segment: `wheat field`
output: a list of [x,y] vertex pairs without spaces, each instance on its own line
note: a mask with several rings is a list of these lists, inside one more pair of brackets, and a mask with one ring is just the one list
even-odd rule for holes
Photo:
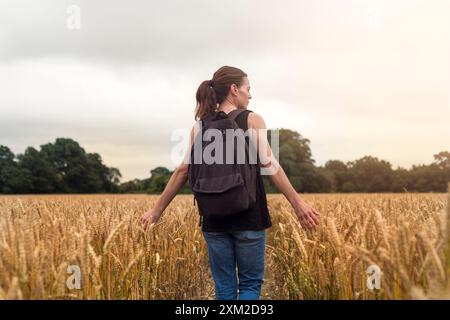
[[[178,195],[165,211],[160,223],[144,232],[140,224],[141,215],[155,204],[157,196],[141,195],[18,195],[14,196],[0,196],[0,299],[214,299],[214,288],[208,264],[207,248],[198,223],[198,214],[191,195]],[[300,196],[321,213],[321,226],[314,232],[306,232],[302,229],[289,204],[282,195],[268,195],[269,209],[273,225],[267,232],[266,251],[266,269],[261,299],[416,299],[439,296],[450,299],[445,288],[448,281],[449,268],[446,229],[447,194],[309,194]],[[377,265],[381,273],[379,289],[367,287],[367,267]],[[71,266],[78,266],[80,273],[80,288],[71,288],[67,284]]]

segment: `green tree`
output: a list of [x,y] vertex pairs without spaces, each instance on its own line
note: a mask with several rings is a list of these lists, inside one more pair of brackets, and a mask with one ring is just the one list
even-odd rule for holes
[[450,152],[446,151],[442,151],[437,154],[434,155],[435,162],[433,163],[435,164],[443,171],[442,173],[444,181],[443,180],[443,185],[439,188],[440,192],[447,192],[448,184],[450,181]]
[[339,160],[330,160],[325,163],[324,170],[324,174],[330,182],[331,186],[331,190],[335,192],[342,192],[344,183],[350,180],[349,169],[345,163]]
[[362,158],[351,162],[349,171],[352,180],[351,181],[355,187],[355,192],[383,192],[390,191],[392,183],[393,183],[394,175],[393,171],[389,162],[370,156],[366,156]]
[[443,171],[441,167],[434,163],[430,165],[413,165],[410,173],[411,185],[411,189],[418,192],[446,192],[446,179]]
[[151,174],[150,183],[149,193],[159,193],[163,192],[170,178],[171,174],[170,170],[164,167],[158,167],[150,171]]
[[121,176],[119,170],[115,168],[109,168],[102,163],[101,155],[94,153],[86,153],[79,143],[70,138],[57,138],[54,143],[49,143],[41,146],[42,157],[49,161],[55,172],[54,184],[56,192],[69,193],[85,193],[108,192],[114,191],[118,189],[118,181]]
[[[328,191],[331,189],[331,185],[327,178],[314,165],[315,160],[312,157],[311,150],[309,145],[310,141],[302,136],[300,133],[287,129],[278,129],[279,153],[279,162],[296,191],[301,192],[319,192]],[[268,137],[269,143],[272,144],[272,137],[274,137],[275,131],[270,129],[268,132]],[[271,184],[271,182],[266,182],[266,184]],[[271,187],[267,189],[275,189]],[[275,148],[271,145],[272,149]]]
[[399,169],[394,170],[394,177],[391,189],[392,192],[409,192],[411,188],[410,177],[409,171],[407,169],[401,168],[397,168]]
[[32,147],[28,147],[23,154],[17,156],[21,167],[28,170],[31,174],[32,190],[33,193],[49,193],[55,191],[56,179],[56,171],[49,160],[47,158],[45,154],[40,152]]
[[15,156],[13,152],[6,146],[0,145],[0,192],[9,194],[12,193],[30,193],[32,189],[32,185],[31,174],[28,170],[21,168],[15,160]]

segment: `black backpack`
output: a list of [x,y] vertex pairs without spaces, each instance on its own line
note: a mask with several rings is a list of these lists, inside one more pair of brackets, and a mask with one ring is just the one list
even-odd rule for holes
[[[197,200],[200,215],[204,217],[223,217],[239,213],[255,206],[256,202],[256,188],[257,164],[250,164],[248,160],[249,158],[249,145],[242,134],[233,142],[234,148],[230,148],[233,155],[234,160],[232,164],[226,163],[226,142],[227,140],[226,129],[241,130],[235,120],[237,116],[246,110],[240,109],[236,109],[227,114],[223,112],[218,112],[211,116],[201,119],[202,123],[202,132],[195,137],[195,140],[201,148],[194,150],[195,141],[191,150],[189,167],[188,168],[188,177],[191,188],[194,195],[194,206]],[[205,148],[214,141],[202,141],[203,133],[209,129],[216,129],[221,131],[224,146],[222,163],[215,163],[209,164],[205,163],[203,156]],[[237,153],[240,146],[245,145],[245,160],[242,164],[237,162]],[[201,160],[201,164],[196,164],[194,160],[195,151]],[[244,140],[239,142],[239,138]]]

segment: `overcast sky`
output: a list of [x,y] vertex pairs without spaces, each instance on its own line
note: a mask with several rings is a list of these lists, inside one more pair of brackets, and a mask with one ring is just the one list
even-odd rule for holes
[[[38,147],[59,137],[74,138],[88,152],[99,152],[106,165],[120,168],[124,181],[136,178],[147,178],[152,167],[163,166],[173,169],[179,164],[172,161],[171,152],[179,142],[170,140],[176,130],[188,131],[194,123],[195,94],[200,82],[211,78],[215,70],[224,65],[237,66],[249,75],[252,97],[249,108],[263,117],[269,128],[290,128],[308,139],[317,166],[331,159],[349,161],[370,155],[389,161],[395,168],[433,162],[433,154],[450,149],[450,19],[450,1],[376,0],[215,1],[184,0],[168,1],[30,0],[0,0],[0,144],[10,147],[15,154],[23,153],[27,146]],[[80,29],[76,29],[77,13],[69,9],[71,4],[80,8]]]

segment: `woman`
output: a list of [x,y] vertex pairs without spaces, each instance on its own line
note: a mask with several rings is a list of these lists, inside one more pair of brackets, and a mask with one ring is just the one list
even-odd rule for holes
[[[207,244],[210,268],[215,284],[215,294],[217,300],[255,300],[259,298],[264,275],[264,265],[266,229],[272,226],[267,204],[267,200],[260,167],[265,167],[271,180],[279,191],[283,193],[292,206],[303,228],[311,230],[319,224],[319,213],[303,201],[292,186],[283,170],[272,153],[266,134],[257,135],[249,138],[257,148],[258,162],[256,205],[252,208],[234,215],[217,218],[203,218],[202,231]],[[227,114],[236,109],[241,108],[246,110],[239,114],[235,121],[244,132],[248,129],[261,130],[265,133],[266,127],[265,122],[261,116],[247,109],[251,97],[249,81],[246,74],[240,69],[228,66],[224,66],[217,70],[211,80],[203,81],[199,87],[196,94],[197,106],[195,116],[197,120],[221,111]],[[142,218],[142,222],[145,228],[148,223],[154,224],[158,222],[164,210],[175,196],[180,188],[188,181],[188,163],[186,159],[175,171],[171,177],[164,191],[156,203],[154,208],[145,213]],[[190,140],[190,147],[194,142],[195,124],[191,131]],[[190,154],[189,149],[186,156]]]

